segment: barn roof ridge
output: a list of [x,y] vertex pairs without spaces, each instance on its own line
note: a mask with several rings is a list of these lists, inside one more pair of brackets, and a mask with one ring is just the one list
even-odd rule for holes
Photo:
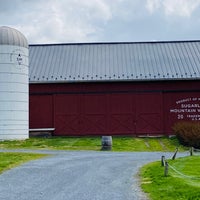
[[122,41],[104,42],[74,42],[58,43],[43,43],[33,44],[29,44],[29,46],[55,46],[60,45],[58,46],[67,45],[101,45],[118,44],[150,44],[171,43],[185,43],[196,42],[200,42],[200,39],[192,39],[190,40],[161,40],[143,41]]

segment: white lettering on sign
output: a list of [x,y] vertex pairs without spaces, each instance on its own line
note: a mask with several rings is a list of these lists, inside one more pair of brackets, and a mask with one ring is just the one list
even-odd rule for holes
[[196,112],[196,109],[170,109],[170,112],[173,113],[183,113],[187,112],[191,113],[192,112]]
[[176,105],[177,104],[183,103],[191,101],[191,98],[186,98],[188,99],[184,99],[176,101]]
[[181,104],[181,108],[200,108],[200,105],[198,104]]
[[174,108],[170,108],[170,113],[174,115],[175,115],[178,120],[185,120],[200,121],[200,97],[191,97],[189,98],[188,98],[177,100],[175,105]]

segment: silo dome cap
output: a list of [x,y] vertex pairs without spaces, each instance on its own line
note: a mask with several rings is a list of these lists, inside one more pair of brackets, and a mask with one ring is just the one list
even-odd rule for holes
[[0,29],[0,45],[8,45],[19,46],[23,47],[28,48],[28,44],[27,40],[24,35],[17,30],[16,29],[5,26],[1,26]]

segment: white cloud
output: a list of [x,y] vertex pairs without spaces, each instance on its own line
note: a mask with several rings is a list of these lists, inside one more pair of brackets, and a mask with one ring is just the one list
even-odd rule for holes
[[112,16],[112,15],[108,1],[104,0],[83,0],[85,1],[76,0],[76,7],[78,4],[78,8],[77,11],[87,14],[87,17],[90,17],[94,19],[109,20]]
[[175,15],[183,17],[190,17],[193,12],[200,4],[200,0],[164,0],[163,3],[164,8],[167,15]]
[[147,0],[146,5],[147,10],[151,13],[152,13],[156,10],[160,8],[161,4],[161,1],[159,0]]
[[180,29],[177,31],[177,24],[183,25],[181,33],[183,39],[185,33],[189,39],[194,35],[198,39],[200,30],[198,29],[199,21],[200,0],[47,0],[0,0],[0,25],[7,25],[19,29],[28,39],[29,43],[55,43],[78,42],[111,41],[135,41],[152,40],[152,38],[165,40],[169,38],[172,39],[176,36],[179,40],[180,34]]
[[163,10],[166,16],[173,16],[186,17],[190,17],[197,7],[198,8],[200,5],[200,0],[147,0],[146,5],[147,10],[152,14],[153,13],[156,11],[161,10]]
[[[101,28],[100,24],[104,24],[112,18],[112,13],[109,5],[106,0],[86,0],[82,1],[76,0],[49,0],[48,4],[44,1],[34,0],[36,1],[30,1],[29,6],[31,9],[31,13],[29,9],[22,12],[20,12],[20,16],[21,20],[15,23],[14,27],[24,32],[27,37],[31,43],[64,42],[90,41],[95,40],[96,34],[101,32]],[[15,18],[19,18],[19,13],[15,13],[18,16]]]
[[[26,1],[26,8],[21,12],[22,8],[19,6],[15,11],[12,16],[16,15],[16,19],[14,27],[22,31],[28,38],[30,43],[73,42],[78,42],[85,41],[83,42],[99,41],[101,36],[105,33],[105,27],[110,21],[114,20],[129,21],[137,19],[144,14],[137,8],[140,6],[141,2],[145,2],[145,0],[99,0],[48,0],[47,4],[45,0],[23,0]],[[21,0],[11,0],[17,2],[18,1],[18,5]],[[10,1],[8,0],[0,0],[1,1]]]

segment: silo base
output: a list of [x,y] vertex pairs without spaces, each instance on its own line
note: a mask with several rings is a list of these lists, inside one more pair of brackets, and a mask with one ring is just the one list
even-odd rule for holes
[[19,132],[11,130],[1,130],[0,135],[0,140],[24,140],[29,138],[29,134],[28,130],[22,130]]
[[26,135],[0,135],[0,140],[23,140],[28,139],[30,138]]

